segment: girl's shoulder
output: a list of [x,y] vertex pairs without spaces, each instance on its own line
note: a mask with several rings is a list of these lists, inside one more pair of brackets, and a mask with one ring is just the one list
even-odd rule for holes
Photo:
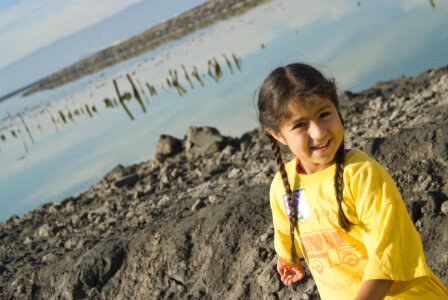
[[363,151],[359,149],[354,149],[346,154],[345,163],[345,171],[366,171],[368,170],[377,171],[384,168],[373,158]]
[[392,179],[388,173],[375,159],[370,156],[365,152],[359,149],[355,149],[354,151],[346,156],[346,159],[344,171],[344,178],[349,182],[357,182],[360,184],[365,184],[375,182],[379,184],[383,182],[393,183]]

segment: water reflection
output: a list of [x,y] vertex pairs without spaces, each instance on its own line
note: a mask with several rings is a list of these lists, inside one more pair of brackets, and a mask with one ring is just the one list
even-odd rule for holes
[[[59,133],[61,128],[65,126],[75,125],[82,121],[81,114],[85,120],[94,118],[99,112],[95,104],[81,103],[81,101],[69,103],[66,100],[62,108],[57,108],[52,106],[58,106],[58,103],[52,103],[43,108],[37,107],[24,115],[20,112],[13,117],[8,113],[9,122],[0,129],[0,139],[2,143],[6,143],[10,141],[4,131],[9,131],[10,135],[15,139],[20,139],[27,154],[30,150],[26,140],[22,133],[21,128],[25,130],[30,141],[34,144],[36,141],[25,119],[33,120],[34,128],[39,131],[42,135],[51,134],[51,131],[44,128],[41,124],[40,118],[46,115],[48,120],[47,125],[54,127],[54,133]],[[135,121],[135,113],[133,113],[128,104],[134,99],[144,114],[148,111],[146,105],[150,105],[149,97],[154,97],[159,96],[155,86],[145,81],[147,92],[144,89],[134,70],[131,75],[127,73],[126,78],[129,83],[131,91],[120,91],[118,80],[124,77],[119,75],[112,79],[117,99],[111,96],[103,98],[99,103],[103,104],[105,109],[113,109],[120,106],[131,121]],[[162,84],[161,89],[167,92],[174,89],[180,98],[188,92],[187,87],[191,90],[196,89],[192,79],[193,77],[201,87],[205,87],[205,82],[201,79],[207,76],[217,83],[221,81],[224,75],[221,65],[216,57],[207,60],[207,73],[200,74],[196,65],[193,65],[190,71],[183,64],[179,65],[183,75],[183,81],[180,77],[177,69],[168,69],[166,80],[167,88]],[[231,54],[233,65],[225,53],[221,54],[224,62],[227,66],[230,75],[234,75],[234,67],[241,72],[241,58],[238,58],[233,51]],[[104,82],[94,86],[98,92],[107,87],[106,83]],[[95,101],[95,94],[91,92],[89,96],[91,102]],[[14,121],[17,117],[21,123]]]
[[[112,80],[118,100],[123,110],[132,122],[135,120],[134,115],[124,101],[130,101],[135,98],[143,113],[147,113],[147,109],[142,99],[142,95],[148,107],[150,103],[148,96],[142,86],[139,79],[136,77],[134,72],[135,83],[130,74],[126,74],[132,90],[121,93],[117,81],[122,75],[116,77]],[[177,69],[168,69],[168,76],[165,80],[168,87],[167,90],[163,84],[162,89],[167,91],[174,89],[179,96],[181,97],[188,92],[184,85],[179,82],[179,77]],[[190,74],[197,80],[201,87],[204,87],[205,85],[201,78],[207,76],[204,74],[200,74],[195,64],[189,74],[189,72],[183,63],[180,67],[182,71],[186,82],[191,90],[195,89],[194,85],[189,75]],[[223,74],[220,64],[217,59],[214,57],[207,61],[207,75],[217,83],[219,82]],[[118,107],[118,104],[115,98],[105,97],[102,102],[105,106],[106,109],[112,109]],[[150,97],[154,97],[158,95],[155,86],[145,82]],[[239,58],[232,52],[232,57],[236,68],[241,72],[241,59]],[[224,60],[228,67],[230,75],[234,74],[231,61],[227,58],[226,54],[222,54]],[[90,117],[91,115],[86,105],[86,107]],[[60,112],[64,120],[63,114]]]

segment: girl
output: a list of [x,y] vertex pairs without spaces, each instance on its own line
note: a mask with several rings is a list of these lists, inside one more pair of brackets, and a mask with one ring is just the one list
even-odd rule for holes
[[[359,149],[344,150],[344,130],[334,80],[328,80],[317,70],[307,64],[292,64],[274,70],[263,83],[259,93],[258,106],[260,124],[271,142],[279,171],[271,182],[270,201],[273,216],[274,232],[274,246],[278,256],[277,269],[283,282],[289,284],[303,278],[304,272],[298,258],[301,253],[308,264],[322,299],[448,299],[448,291],[441,282],[430,270],[425,262],[421,240],[411,221],[399,192],[391,178],[379,164]],[[278,143],[285,144],[297,158],[284,165],[282,160]]]

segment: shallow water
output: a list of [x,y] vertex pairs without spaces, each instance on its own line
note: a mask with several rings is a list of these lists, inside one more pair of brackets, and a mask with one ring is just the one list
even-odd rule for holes
[[[57,201],[87,189],[117,164],[128,165],[152,158],[159,135],[163,133],[182,138],[189,126],[215,126],[222,134],[236,136],[257,126],[255,107],[256,90],[270,71],[278,66],[297,61],[303,61],[313,64],[330,76],[336,78],[340,91],[346,90],[359,91],[369,87],[378,80],[384,81],[403,75],[414,76],[425,70],[446,65],[448,61],[448,6],[446,2],[436,3],[435,9],[426,1],[412,1],[361,3],[360,7],[348,1],[316,1],[304,4],[300,1],[278,0],[257,8],[244,15],[219,23],[185,38],[54,90],[37,93],[25,98],[14,97],[0,103],[0,128],[12,125],[11,120],[5,117],[7,112],[14,116],[21,111],[36,143],[32,142],[20,119],[16,116],[13,121],[16,125],[0,131],[7,141],[0,141],[0,203],[2,207],[0,221],[13,214],[22,215],[43,203]],[[116,97],[112,81],[116,78],[121,93],[130,92],[131,87],[126,77],[127,72],[142,84],[150,105],[143,96],[146,114],[134,98],[125,103],[134,118],[133,122],[121,107],[106,108],[102,99]],[[91,118],[87,115],[74,116],[74,124],[68,119],[66,126],[60,121],[56,128],[48,116],[68,109],[72,112],[85,104],[96,107],[98,112]],[[177,70],[180,83],[187,92],[181,98],[174,89],[162,90],[169,69]],[[189,72],[195,64],[203,76],[204,88],[189,74],[195,89],[191,89],[180,67],[183,63]],[[222,70],[222,76],[217,84],[207,73],[207,60],[217,58]],[[151,98],[144,82],[155,85],[159,95]],[[232,75],[222,55],[226,54],[232,64]],[[24,139],[12,137],[10,130],[20,131]],[[241,72],[237,68],[232,53],[238,57],[241,64]],[[37,129],[37,122],[42,126],[43,133]]]

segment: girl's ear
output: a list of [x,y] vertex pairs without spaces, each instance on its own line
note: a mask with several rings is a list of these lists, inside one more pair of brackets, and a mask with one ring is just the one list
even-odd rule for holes
[[272,136],[279,142],[283,144],[283,145],[287,145],[286,141],[282,135],[280,134],[282,133],[277,133],[271,130],[266,128],[266,131]]

